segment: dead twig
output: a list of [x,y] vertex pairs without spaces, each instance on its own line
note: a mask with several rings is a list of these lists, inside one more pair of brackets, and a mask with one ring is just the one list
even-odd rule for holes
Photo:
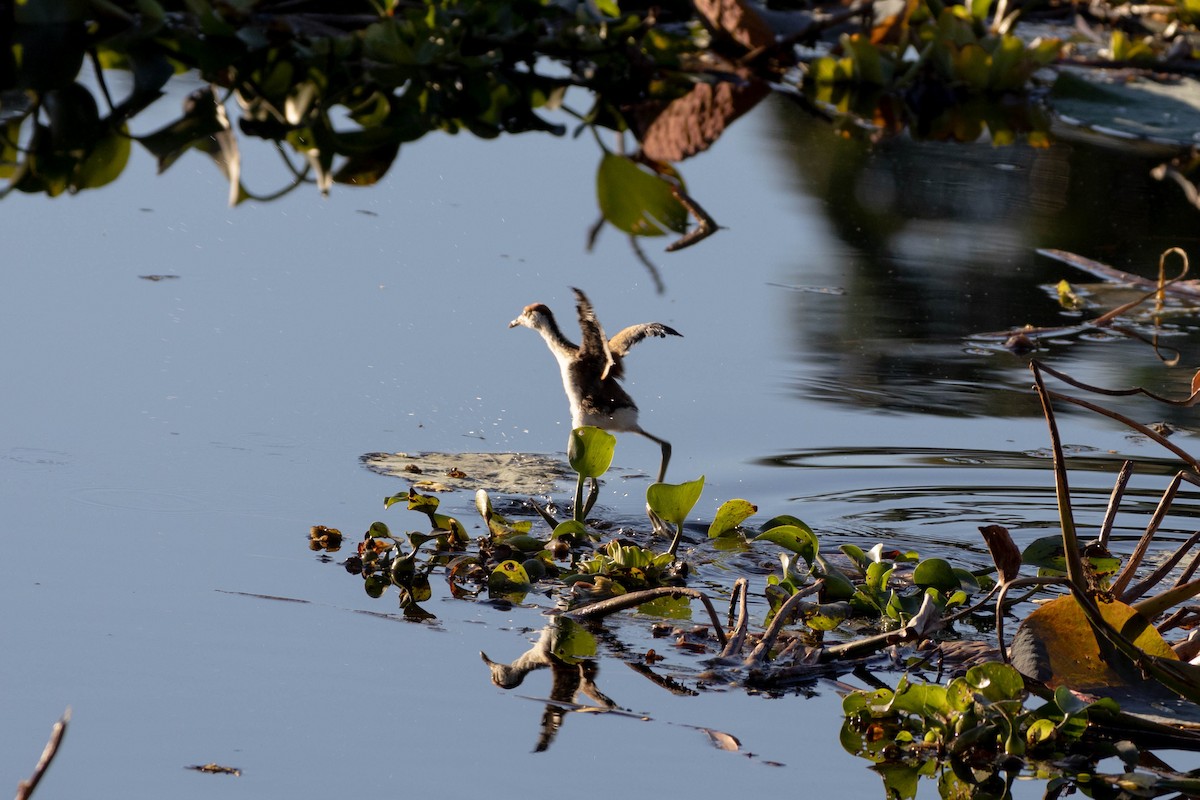
[[57,753],[64,736],[71,717],[71,711],[68,707],[60,719],[53,727],[48,741],[30,778],[19,783],[16,795],[16,800],[26,800],[32,795]]

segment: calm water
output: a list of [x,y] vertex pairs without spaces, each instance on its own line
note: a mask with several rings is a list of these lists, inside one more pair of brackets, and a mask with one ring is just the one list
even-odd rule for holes
[[[137,157],[113,188],[55,200],[11,195],[0,210],[4,239],[0,477],[8,550],[0,565],[5,658],[0,661],[0,777],[12,784],[30,772],[52,723],[68,704],[75,716],[63,750],[36,796],[306,797],[413,792],[440,798],[516,780],[559,786],[609,776],[651,791],[834,790],[851,797],[881,797],[880,779],[838,747],[839,701],[833,683],[816,684],[817,698],[766,699],[732,688],[684,698],[664,692],[613,658],[602,658],[599,687],[634,716],[571,714],[549,753],[532,754],[550,679],[543,671],[511,693],[492,687],[477,652],[511,661],[537,637],[552,599],[532,596],[526,609],[451,600],[435,578],[432,625],[398,622],[394,594],[374,602],[343,571],[305,549],[308,526],[328,523],[355,538],[375,519],[420,528],[421,519],[381,502],[403,485],[360,468],[360,454],[384,450],[560,452],[569,426],[556,369],[536,335],[505,327],[526,303],[544,301],[570,321],[571,285],[586,288],[607,327],[660,319],[686,337],[640,345],[628,369],[647,429],[674,442],[673,480],[708,476],[698,522],[732,496],[805,519],[832,543],[885,541],[987,565],[977,526],[1001,522],[1022,542],[1044,534],[1055,518],[1044,431],[1023,361],[975,334],[1019,324],[1063,321],[1041,284],[1083,278],[1033,255],[1035,247],[1062,247],[1149,275],[1163,247],[1195,247],[1196,212],[1144,176],[1149,165],[1067,146],[1041,151],[891,142],[867,152],[772,99],[741,121],[715,149],[683,165],[690,190],[728,230],[678,255],[647,244],[667,289],[661,295],[622,237],[609,229],[590,255],[583,247],[594,216],[595,143],[526,136],[495,143],[435,136],[406,147],[387,182],[374,190],[299,191],[273,204],[225,208],[226,187],[212,164],[193,154],[158,178],[148,157]],[[1182,393],[1189,376],[1160,367],[1144,345],[1089,342],[1057,345],[1041,355],[1083,378],[1118,386],[1138,379]],[[1110,487],[1112,451],[1150,459],[1162,454],[1105,422],[1068,412],[1063,433],[1095,469],[1074,473],[1084,523],[1096,521]],[[635,521],[645,478],[612,479],[600,499],[603,515]],[[626,475],[653,473],[659,455],[653,443],[624,437],[616,456]],[[700,662],[650,639],[642,621],[614,629],[631,651],[656,646],[684,673]],[[268,153],[251,150],[244,180],[263,193],[285,180]],[[1135,537],[1161,477],[1143,477],[1120,533]],[[1185,427],[1176,440],[1189,446],[1191,415],[1128,402],[1125,410]],[[1192,369],[1198,363],[1194,320],[1180,320],[1171,340]],[[741,739],[741,754],[716,752],[698,727],[723,730]],[[242,768],[241,778],[201,775],[183,767],[213,762]],[[1183,498],[1172,531],[1194,530],[1195,498]],[[471,520],[465,494],[443,501]]]

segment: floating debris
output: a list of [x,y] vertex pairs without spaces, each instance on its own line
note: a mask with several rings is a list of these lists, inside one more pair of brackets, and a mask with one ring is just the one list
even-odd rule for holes
[[[556,483],[575,478],[567,463],[549,456],[511,453],[365,453],[360,460],[366,468],[378,474],[411,480],[417,488],[427,491],[444,492],[456,490],[486,488],[493,493],[523,495],[541,495],[553,493]],[[438,475],[438,480],[416,480],[419,475]]]

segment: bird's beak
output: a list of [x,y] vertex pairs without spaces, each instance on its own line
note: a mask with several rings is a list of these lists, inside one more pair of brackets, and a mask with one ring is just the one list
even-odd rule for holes
[[518,327],[521,323],[519,318],[515,319],[509,323],[508,328]]

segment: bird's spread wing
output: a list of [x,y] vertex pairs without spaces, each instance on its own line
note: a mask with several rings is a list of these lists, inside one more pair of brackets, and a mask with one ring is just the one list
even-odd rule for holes
[[581,290],[574,288],[576,299],[582,338],[579,352],[579,360],[585,365],[594,369],[599,369],[601,380],[607,378],[615,363],[608,341],[589,300]]
[[609,340],[608,345],[612,354],[617,357],[624,357],[633,346],[648,336],[653,336],[664,338],[669,335],[682,336],[677,330],[660,323],[653,322],[634,325],[626,328],[617,333]]

